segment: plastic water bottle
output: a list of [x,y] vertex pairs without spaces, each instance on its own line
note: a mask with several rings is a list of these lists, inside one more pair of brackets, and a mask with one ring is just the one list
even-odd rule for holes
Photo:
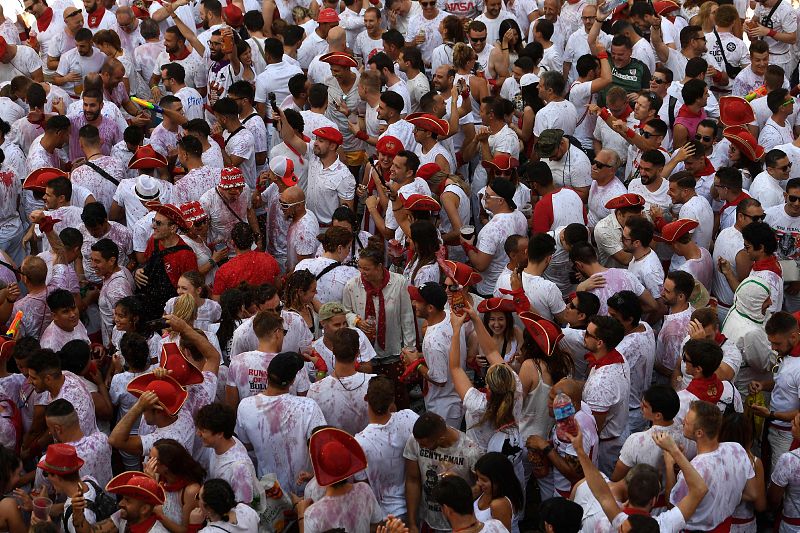
[[627,0],[608,0],[602,7],[600,11],[605,14],[613,12],[616,8],[622,5],[627,3]]
[[577,436],[579,430],[575,418],[575,408],[570,397],[562,392],[558,392],[553,402],[553,412],[556,423],[556,435],[559,440],[563,442],[570,442],[568,435]]

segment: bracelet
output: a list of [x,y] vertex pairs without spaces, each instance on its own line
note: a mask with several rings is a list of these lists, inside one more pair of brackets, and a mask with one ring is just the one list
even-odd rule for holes
[[603,52],[598,53],[596,57],[600,60],[606,59],[608,58],[608,54],[607,51],[603,51]]
[[777,31],[773,29],[772,29],[768,32],[767,36],[773,38],[777,35]]
[[636,134],[634,130],[632,128],[628,128],[625,134],[625,135],[628,139],[632,139],[634,138]]
[[367,133],[363,130],[360,130],[359,132],[355,134],[356,138],[362,141],[367,141],[369,137]]
[[507,47],[503,48],[505,47],[500,47],[501,50],[508,50],[509,48]]

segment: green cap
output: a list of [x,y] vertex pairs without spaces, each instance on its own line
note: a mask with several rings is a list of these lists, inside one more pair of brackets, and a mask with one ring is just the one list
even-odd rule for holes
[[535,146],[535,150],[540,157],[549,158],[558,147],[564,135],[564,131],[560,129],[546,129],[540,135]]
[[318,315],[318,320],[323,321],[333,317],[333,316],[346,314],[345,310],[341,304],[337,302],[329,302],[321,305]]

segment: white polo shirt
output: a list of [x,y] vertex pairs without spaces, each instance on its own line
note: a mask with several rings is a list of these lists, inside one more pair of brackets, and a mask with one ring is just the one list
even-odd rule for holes
[[325,168],[317,156],[311,155],[308,173],[308,187],[306,201],[306,207],[316,215],[322,227],[330,225],[333,213],[339,206],[342,200],[352,200],[355,195],[355,179],[345,164],[337,158],[329,167]]

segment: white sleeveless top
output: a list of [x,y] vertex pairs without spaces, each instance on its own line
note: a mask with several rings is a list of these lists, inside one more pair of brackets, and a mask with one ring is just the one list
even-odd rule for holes
[[418,153],[421,166],[428,163],[435,163],[437,155],[442,155],[447,161],[450,166],[450,173],[453,173],[457,170],[455,158],[452,152],[448,150],[438,141],[427,154],[423,152],[421,148]]
[[538,363],[534,362],[539,373],[539,380],[537,386],[533,389],[524,397],[522,412],[519,422],[521,436],[525,441],[529,435],[536,435],[546,439],[549,435],[550,431],[554,424],[554,420],[549,414],[547,404],[549,393],[551,386],[545,383],[542,378],[541,370]]

